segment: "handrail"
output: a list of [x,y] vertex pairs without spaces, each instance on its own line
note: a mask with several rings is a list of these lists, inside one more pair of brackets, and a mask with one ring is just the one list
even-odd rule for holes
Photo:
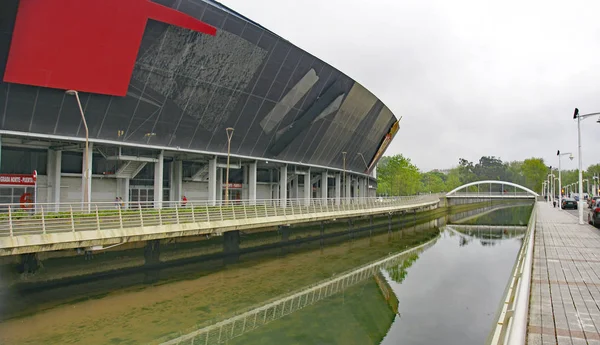
[[534,239],[536,224],[536,210],[537,206],[535,206],[530,217],[524,242],[519,252],[510,280],[501,309],[498,316],[496,325],[492,330],[488,338],[487,345],[525,345],[528,314],[531,276]]
[[287,217],[305,214],[334,212],[339,213],[344,212],[430,203],[440,201],[437,195],[412,196],[384,198],[322,199],[289,199],[235,200],[227,202],[221,201],[193,200],[172,202],[166,201],[156,204],[152,202],[126,203],[120,201],[110,202],[78,203],[38,203],[29,208],[22,208],[20,204],[0,204],[0,237],[40,234],[48,234],[64,232],[93,231],[154,226],[191,224],[220,221],[240,221],[246,219],[273,217]]

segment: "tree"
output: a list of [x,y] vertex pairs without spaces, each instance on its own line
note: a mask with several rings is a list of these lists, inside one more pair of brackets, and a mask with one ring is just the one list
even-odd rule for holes
[[421,181],[423,187],[421,191],[425,193],[437,193],[441,192],[446,191],[446,186],[441,176],[439,175],[446,176],[442,174],[437,172],[430,172],[422,174]]
[[402,154],[388,157],[383,157],[378,164],[377,168],[378,178],[378,194],[395,195],[411,195],[415,194],[421,190],[421,174],[416,166],[407,158],[405,158]]
[[548,172],[548,168],[545,164],[543,159],[539,158],[531,158],[529,159],[525,159],[521,167],[524,180],[524,186],[535,191],[542,191],[542,182],[546,179]]

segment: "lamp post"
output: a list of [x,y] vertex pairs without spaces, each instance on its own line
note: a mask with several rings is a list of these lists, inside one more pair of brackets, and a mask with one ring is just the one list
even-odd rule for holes
[[87,207],[88,211],[90,210],[89,199],[88,181],[90,173],[89,172],[88,152],[89,148],[89,132],[87,124],[78,93],[78,91],[74,90],[68,90],[64,92],[68,95],[75,96],[77,101],[85,131],[86,136],[85,147],[84,155],[83,156],[85,168],[82,171],[85,183],[84,184],[83,197],[84,203],[87,203]]
[[574,158],[571,152],[561,153],[559,149],[557,152],[557,154],[559,162],[559,166],[558,170],[559,176],[559,206],[562,205],[562,189],[561,170],[561,156],[563,156],[568,155],[571,161]]
[[[585,178],[587,179],[583,179],[582,182],[586,182],[587,184],[586,183],[587,188],[585,189],[587,194],[589,195],[589,179]],[[581,196],[580,197],[581,199]]]
[[593,191],[592,195],[594,195],[594,196],[598,194],[598,189],[597,182],[600,178],[599,176],[595,174],[592,178],[593,178],[594,182],[593,187]]
[[229,196],[228,191],[229,193],[229,178],[230,158],[230,148],[231,140],[234,130],[234,128],[228,127],[227,129],[226,127],[226,131],[228,142],[227,156],[226,177],[226,185],[225,202],[226,206],[228,204]]
[[547,180],[544,180],[542,186],[542,195],[546,198],[547,198],[547,194],[546,189]]
[[[582,196],[583,192],[582,183],[582,164],[581,141],[581,135],[580,126],[581,120],[586,118],[590,116],[600,115],[600,112],[585,114],[579,114],[578,108],[575,108],[574,112],[573,119],[577,119],[578,137],[578,166],[579,174],[578,172],[579,188],[579,199],[578,203],[579,217],[579,224],[584,224],[583,215],[583,205]],[[597,121],[600,123],[600,120]]]

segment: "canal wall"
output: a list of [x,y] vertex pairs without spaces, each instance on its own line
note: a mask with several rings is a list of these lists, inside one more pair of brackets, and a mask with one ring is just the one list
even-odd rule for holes
[[[259,256],[265,251],[270,251],[278,255],[284,255],[292,247],[296,247],[308,243],[319,246],[323,246],[391,231],[422,223],[445,216],[450,212],[465,212],[479,208],[490,207],[487,203],[438,208],[433,210],[421,212],[390,214],[379,217],[366,217],[305,224],[286,227],[253,229],[248,231],[236,231],[213,237],[201,236],[164,240],[129,243],[100,252],[78,253],[76,250],[40,253],[35,255],[6,257],[0,259],[0,297],[12,293],[25,293],[54,288],[67,288],[79,284],[123,277],[123,285],[155,282],[179,271],[186,265],[203,262],[208,270],[237,262],[242,255],[246,257]],[[107,284],[95,284],[96,288],[89,290],[89,294],[102,293],[110,288]],[[443,218],[438,226],[443,226]]]

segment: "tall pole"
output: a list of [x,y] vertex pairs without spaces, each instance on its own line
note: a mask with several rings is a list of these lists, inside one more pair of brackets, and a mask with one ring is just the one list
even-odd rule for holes
[[89,170],[88,154],[89,148],[89,132],[87,124],[78,93],[78,91],[74,90],[67,90],[66,94],[70,95],[74,95],[77,101],[85,131],[86,137],[85,145],[85,149],[83,155],[85,169],[82,169],[82,173],[85,181],[84,186],[83,195],[84,203],[87,203],[87,207],[88,211],[90,210],[89,199],[89,192],[88,187],[89,185],[88,180],[90,175]]
[[582,202],[583,196],[582,173],[582,163],[581,140],[581,133],[580,129],[581,117],[577,115],[578,137],[578,167],[579,171],[578,175],[579,187],[578,185],[579,200],[578,202],[579,224],[584,224],[583,217],[583,200]]
[[229,127],[230,128],[226,128],[226,132],[228,141],[227,158],[226,175],[226,185],[225,202],[226,206],[228,204],[229,196],[229,178],[230,158],[230,148],[231,140],[234,130],[233,128]]
[[559,204],[559,210],[562,209],[562,193],[561,174],[561,160],[560,149],[557,153],[559,161],[559,169],[558,171],[559,175],[558,180],[559,178],[559,201],[558,206]]

